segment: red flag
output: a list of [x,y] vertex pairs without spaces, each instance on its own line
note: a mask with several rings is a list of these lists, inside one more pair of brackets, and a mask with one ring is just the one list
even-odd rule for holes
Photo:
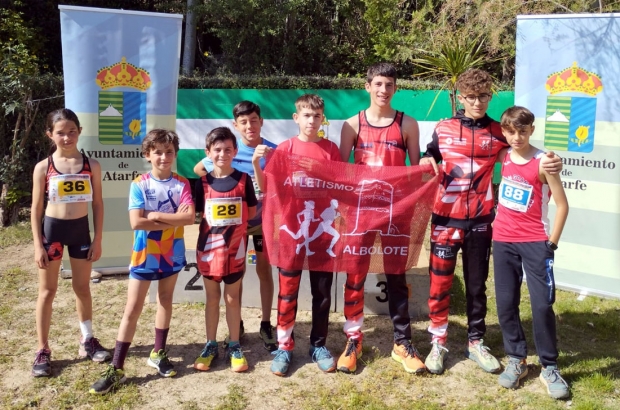
[[312,159],[275,150],[265,169],[266,185],[263,214],[263,228],[266,251],[271,264],[289,270],[307,269],[331,272],[352,272],[403,273],[417,263],[434,201],[439,179],[433,173],[431,166],[391,167],[361,165]]

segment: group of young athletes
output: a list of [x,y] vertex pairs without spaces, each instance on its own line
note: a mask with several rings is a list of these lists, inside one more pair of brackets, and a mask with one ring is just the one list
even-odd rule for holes
[[[274,355],[270,370],[277,376],[287,375],[295,344],[293,332],[302,270],[279,269],[277,328],[270,323],[274,286],[269,263],[263,248],[261,216],[265,178],[263,171],[271,151],[278,150],[305,157],[333,161],[348,161],[353,150],[354,164],[367,165],[379,158],[383,166],[405,166],[407,155],[411,165],[430,164],[436,172],[443,171],[432,214],[429,305],[431,349],[424,361],[412,343],[405,269],[386,275],[389,311],[395,333],[391,357],[410,373],[443,373],[448,331],[448,315],[457,254],[462,250],[469,341],[464,354],[487,372],[500,372],[502,367],[484,343],[490,249],[493,242],[495,285],[498,314],[508,360],[498,378],[500,386],[515,388],[528,373],[526,340],[519,316],[520,288],[526,272],[531,301],[535,342],[542,369],[539,377],[553,398],[567,398],[570,389],[559,373],[555,325],[553,259],[569,209],[559,175],[563,164],[558,156],[540,151],[528,143],[534,129],[534,115],[524,107],[510,107],[498,123],[485,114],[492,96],[490,74],[474,68],[458,77],[458,99],[464,108],[453,117],[438,123],[424,154],[420,159],[419,130],[416,120],[392,108],[391,101],[396,91],[396,70],[391,64],[381,63],[368,68],[366,87],[371,106],[344,122],[339,145],[318,136],[324,116],[324,102],[318,95],[306,94],[296,99],[294,118],[300,134],[277,146],[261,136],[262,119],[259,106],[246,100],[233,107],[233,125],[242,138],[238,139],[228,127],[213,128],[206,137],[206,157],[193,168],[200,177],[193,200],[188,180],[171,171],[179,149],[179,138],[172,130],[152,129],[142,141],[142,153],[153,169],[132,181],[129,196],[129,219],[135,234],[129,272],[127,301],[112,356],[94,336],[92,326],[92,301],[89,288],[91,264],[100,258],[103,218],[100,163],[81,154],[77,146],[81,128],[77,116],[68,109],[56,110],[48,115],[46,129],[55,152],[36,165],[34,172],[32,222],[36,262],[39,269],[39,293],[36,310],[38,346],[32,372],[34,377],[51,375],[51,353],[48,341],[52,310],[64,245],[68,247],[81,334],[79,355],[99,362],[112,361],[89,392],[102,395],[125,381],[124,364],[151,281],[158,280],[154,346],[146,363],[166,378],[177,374],[166,353],[175,281],[186,262],[183,226],[194,224],[195,211],[202,213],[197,246],[197,266],[204,279],[206,343],[193,364],[195,369],[207,372],[219,355],[217,332],[223,281],[227,328],[226,355],[232,370],[241,373],[249,368],[240,343],[244,331],[241,310],[242,279],[244,275],[246,245],[251,234],[256,252],[256,269],[260,284],[262,315],[259,333],[265,348]],[[346,272],[344,302],[346,345],[337,361],[326,347],[334,272],[311,271],[312,315],[309,357],[324,372],[354,373],[363,351],[364,285],[369,268],[362,265],[354,272]],[[492,183],[494,163],[502,162],[502,176],[496,212]],[[547,205],[552,194],[557,210],[552,229],[547,218]],[[88,202],[92,205],[94,236],[91,242],[88,219]]]

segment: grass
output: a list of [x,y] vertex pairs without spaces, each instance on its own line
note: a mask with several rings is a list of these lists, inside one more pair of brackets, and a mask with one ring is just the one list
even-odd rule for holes
[[32,242],[32,237],[31,226],[29,222],[19,222],[18,224],[7,227],[0,227],[0,250],[9,246],[25,244]]
[[[197,373],[190,367],[204,341],[204,304],[181,304],[174,307],[172,358],[180,374],[173,380],[162,379],[143,364],[152,346],[155,307],[149,304],[145,306],[126,364],[128,382],[113,393],[102,397],[88,395],[87,389],[103,369],[101,365],[76,359],[77,329],[74,300],[70,280],[60,280],[54,308],[50,338],[53,347],[54,377],[47,379],[31,379],[29,370],[36,344],[34,309],[37,295],[34,271],[9,265],[0,274],[0,368],[12,370],[0,372],[0,408],[13,409],[51,408],[58,409],[147,409],[176,408],[190,410],[206,408],[223,410],[288,408],[311,409],[456,409],[607,410],[620,409],[620,301],[588,296],[581,302],[574,293],[558,291],[555,306],[560,354],[559,365],[573,392],[569,401],[556,401],[548,397],[538,379],[540,369],[532,336],[531,313],[527,288],[523,287],[521,309],[523,325],[528,338],[530,373],[519,390],[506,390],[497,385],[497,376],[481,372],[474,363],[464,358],[463,353],[467,338],[464,286],[459,266],[452,291],[449,351],[446,359],[447,369],[444,375],[409,375],[390,357],[391,323],[387,317],[366,316],[363,355],[356,375],[322,374],[307,357],[308,313],[300,312],[296,333],[298,343],[290,376],[279,379],[269,373],[270,357],[263,349],[248,322],[253,318],[258,329],[259,309],[243,309],[248,333],[243,346],[249,346],[250,371],[239,375],[229,372],[223,359],[208,373]],[[98,285],[92,286],[96,326],[103,344],[110,347],[114,340],[126,298],[126,280],[122,278],[107,278]],[[503,355],[502,340],[496,314],[492,279],[488,283],[489,309],[485,342],[499,358]],[[342,331],[342,313],[332,313],[328,348],[336,357],[344,346]],[[5,247],[28,243],[30,232],[28,226],[16,226],[14,230],[0,229],[0,242]],[[412,321],[414,343],[424,357],[430,350],[425,317]],[[223,318],[218,335],[226,333]]]
[[245,389],[241,386],[237,384],[232,384],[228,386],[228,394],[225,396],[219,399],[219,404],[214,408],[217,410],[239,410],[247,408],[249,401],[245,394]]

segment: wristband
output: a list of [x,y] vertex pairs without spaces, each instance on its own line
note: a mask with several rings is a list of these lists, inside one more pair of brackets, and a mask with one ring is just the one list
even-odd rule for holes
[[549,240],[547,240],[546,243],[549,248],[554,251],[558,249],[558,245]]

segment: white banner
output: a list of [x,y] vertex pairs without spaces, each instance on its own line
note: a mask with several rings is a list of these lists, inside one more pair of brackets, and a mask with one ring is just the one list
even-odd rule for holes
[[[532,145],[557,152],[563,159],[562,181],[568,198],[570,210],[556,256],[554,268],[557,285],[582,292],[620,298],[620,169],[620,90],[614,80],[620,77],[620,56],[617,49],[620,38],[620,14],[557,15],[519,16],[517,24],[516,81],[515,103],[530,109],[536,117],[536,131],[532,138]],[[554,220],[555,206],[550,206],[550,221]]]
[[94,265],[97,270],[127,268],[131,252],[132,237],[128,214],[128,195],[130,182],[151,167],[141,154],[141,143],[148,130],[155,128],[175,129],[182,15],[178,15],[68,6],[59,6],[61,20],[63,63],[66,107],[76,112],[83,128],[78,145],[86,156],[97,159],[101,163],[103,194],[105,211],[102,258]]

